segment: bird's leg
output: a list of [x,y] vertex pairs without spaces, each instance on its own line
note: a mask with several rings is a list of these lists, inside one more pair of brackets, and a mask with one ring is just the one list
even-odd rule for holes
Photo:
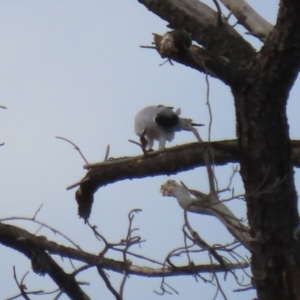
[[147,139],[145,137],[145,130],[140,138],[140,140],[143,152],[145,153],[147,152],[146,148],[148,143]]
[[164,137],[163,135],[159,137],[159,150],[164,150],[165,148],[166,140],[165,135]]

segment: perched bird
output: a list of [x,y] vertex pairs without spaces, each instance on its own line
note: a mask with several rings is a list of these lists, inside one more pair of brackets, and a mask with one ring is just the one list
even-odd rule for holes
[[249,249],[250,245],[249,244],[250,237],[249,233],[249,229],[241,223],[239,219],[233,214],[231,210],[214,195],[208,195],[198,191],[188,189],[182,182],[182,186],[173,180],[169,180],[161,186],[161,192],[163,196],[171,196],[176,198],[180,206],[185,210],[195,213],[206,215],[210,215],[216,217],[227,229],[231,234],[247,248]]
[[140,138],[141,143],[144,150],[151,150],[156,139],[159,143],[159,151],[165,148],[166,141],[172,141],[174,137],[176,131],[184,130],[193,132],[199,142],[203,142],[197,130],[192,126],[203,126],[203,124],[197,124],[193,123],[191,119],[181,118],[179,117],[180,113],[180,108],[173,112],[173,107],[168,107],[161,105],[156,106],[149,106],[145,108],[138,112],[135,118],[135,132]]

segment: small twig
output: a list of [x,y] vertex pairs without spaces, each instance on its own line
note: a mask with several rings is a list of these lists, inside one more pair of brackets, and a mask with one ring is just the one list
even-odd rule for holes
[[230,189],[231,186],[233,181],[234,176],[236,175],[239,170],[238,165],[234,166],[232,168],[233,171],[230,177],[229,182],[227,188],[228,189]]
[[143,146],[143,145],[133,140],[129,139],[128,141],[139,146],[139,148],[140,146],[142,150],[144,154],[145,155],[149,154],[148,153],[144,147]]
[[[75,270],[72,274],[74,277],[78,275],[79,273],[84,271],[86,270],[94,267],[94,265],[93,265],[87,264],[89,265],[85,265]],[[71,258],[70,261],[71,262],[72,262]]]
[[219,4],[217,0],[213,0],[213,1],[215,4],[217,9],[218,15],[218,25],[221,26],[222,24],[222,12]]
[[128,141],[132,143],[137,145],[143,149],[142,145],[140,143],[130,139]]
[[115,296],[116,300],[122,300],[122,298],[118,293],[113,287],[107,277],[104,271],[98,266],[97,265],[97,269],[99,274],[105,283],[110,292]]
[[[143,211],[140,209],[134,209],[130,211],[128,215],[129,223],[126,239],[126,245],[123,251],[123,260],[125,264],[127,261],[127,252],[130,247],[131,246],[137,242],[140,242],[140,237],[132,237],[132,233],[134,230],[133,228],[132,230],[132,225],[134,217],[134,214]],[[124,269],[122,282],[121,283],[119,291],[121,298],[123,298],[123,294],[126,281],[128,275],[126,269]]]
[[24,283],[24,281],[29,272],[29,271],[26,272],[22,278],[20,285],[18,282],[16,274],[15,266],[13,266],[13,268],[14,278],[19,288],[21,293],[17,295],[6,299],[7,300],[13,300],[19,298],[20,296],[24,296],[22,297],[27,300],[28,298],[29,300],[31,299],[27,296],[30,295],[51,295],[61,290],[59,289],[57,289],[53,291],[46,292],[42,290],[30,291],[25,292],[26,286]]
[[104,156],[104,161],[107,161],[109,157],[110,147],[110,145],[107,145],[106,149],[105,158]]
[[151,49],[156,49],[156,47],[154,46],[150,46],[140,45],[140,48]]
[[238,22],[240,21],[236,21],[233,25],[230,26],[233,28],[240,23]]
[[[153,259],[149,258],[146,257],[129,251],[127,251],[127,254],[135,257],[141,259],[149,261],[149,262],[163,266],[165,264],[160,262],[159,262]],[[112,248],[116,251],[123,252],[123,250],[122,249],[114,248]]]
[[63,292],[60,290],[58,294],[53,298],[53,300],[57,300],[62,296]]
[[76,187],[81,185],[81,184],[90,180],[90,179],[89,177],[85,177],[85,178],[78,182],[71,185],[66,188],[66,190],[70,190]]
[[242,292],[254,289],[256,288],[252,285],[246,288],[238,289],[233,290],[233,292]]
[[122,281],[120,287],[119,291],[120,290],[121,299],[123,299],[123,294],[126,281],[127,277],[127,274],[125,269],[123,272],[123,276]]
[[187,215],[187,209],[184,209],[184,216],[185,224],[189,231],[192,237],[194,242],[201,248],[207,250],[220,264],[221,265],[226,269],[226,263],[223,258],[223,257],[220,256],[215,249],[206,243],[199,235],[191,226],[188,220]]
[[13,270],[14,276],[15,281],[24,299],[29,300],[31,299],[27,296],[27,294],[24,289],[25,288],[26,288],[23,283],[23,282],[25,278],[29,272],[28,270],[24,275],[22,279],[21,284],[19,284],[16,274],[15,266],[13,266]]
[[[194,264],[190,257],[190,253],[198,253],[206,251],[207,250],[202,249],[190,250],[196,245],[194,241],[194,240],[190,238],[186,230],[185,231],[186,225],[184,224],[182,229],[184,236],[184,247],[180,247],[171,251],[167,256],[164,263],[163,269],[167,268],[166,267],[166,263],[169,265],[167,266],[176,269],[176,266],[171,262],[171,258],[178,257],[182,255],[180,254],[186,254],[188,259],[188,263],[192,270],[194,265]],[[198,274],[195,270],[192,274],[197,282],[198,282],[198,277],[206,283],[211,281]],[[191,245],[187,245],[187,240],[189,240],[193,243]],[[162,278],[162,283],[160,284],[163,284],[163,280]]]
[[218,182],[214,172],[214,158],[212,149],[211,144],[211,134],[213,117],[210,102],[210,88],[208,75],[206,72],[205,78],[207,87],[206,96],[206,104],[208,108],[209,114],[209,121],[208,138],[209,148],[212,159],[212,163],[210,160],[209,155],[207,151],[205,151],[204,156],[205,161],[208,174],[208,178],[210,187],[210,191],[211,193],[216,192],[217,189],[218,191]]
[[36,212],[33,217],[33,219],[36,219],[37,214],[39,213],[42,208],[43,204],[44,203],[42,203]]
[[154,290],[153,292],[157,294],[158,295],[164,295],[166,293],[170,295],[172,295],[172,292],[167,291],[164,286],[166,286],[171,290],[177,294],[179,294],[175,289],[165,282],[165,278],[163,277],[160,288],[161,290],[161,292],[158,292]]
[[7,107],[0,105],[0,108],[5,109],[7,109]]
[[171,59],[169,58],[168,57],[165,61],[158,65],[161,66],[162,66],[168,62],[170,63],[170,65],[174,66],[174,65]]
[[58,234],[67,240],[74,246],[79,250],[81,250],[80,246],[75,243],[68,237],[64,234],[50,226],[46,224],[36,220],[36,219],[24,217],[9,217],[11,218],[6,218],[0,219],[1,222],[10,221],[21,220],[30,221],[38,224],[46,228],[47,228],[56,234]]
[[230,17],[234,14],[230,11],[229,13],[225,18],[226,21],[229,21]]
[[[227,298],[221,286],[218,278],[216,272],[213,272],[213,275],[216,281],[217,285],[217,292],[214,298],[214,300],[215,300],[218,293],[220,291],[225,300],[227,300]],[[211,256],[209,256],[212,267],[213,265],[213,264]]]
[[61,139],[69,143],[74,146],[74,147],[79,153],[83,159],[86,163],[87,165],[88,163],[88,162],[82,153],[79,147],[75,144],[69,140],[65,138],[57,136],[56,137],[57,139]]
[[191,259],[190,256],[188,249],[187,240],[187,235],[184,233],[186,233],[185,228],[186,228],[186,224],[184,224],[182,230],[184,234],[184,243],[187,256],[189,264],[190,266],[192,261]]
[[93,225],[92,226],[88,220],[86,221],[88,222],[86,222],[90,228],[91,228],[95,236],[99,241],[103,241],[106,246],[106,250],[104,253],[104,250],[102,251],[101,256],[103,256],[108,249],[107,249],[110,245],[104,237],[104,236],[101,235],[97,230],[97,226]]

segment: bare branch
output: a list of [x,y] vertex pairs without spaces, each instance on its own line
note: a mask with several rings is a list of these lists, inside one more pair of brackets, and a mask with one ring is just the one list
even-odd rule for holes
[[105,283],[110,292],[115,296],[116,300],[122,300],[122,298],[118,293],[113,287],[107,277],[104,271],[99,267],[97,267],[98,272],[101,277]]
[[23,283],[23,282],[25,278],[28,273],[28,271],[25,273],[21,281],[21,284],[19,284],[16,274],[15,266],[13,266],[13,270],[14,276],[15,281],[21,293],[21,294],[25,300],[30,300],[29,296],[28,298],[26,291],[25,293],[25,288],[26,288],[24,284]]
[[193,45],[187,49],[183,53],[175,51],[172,52],[167,55],[161,51],[161,43],[163,36],[154,33],[154,42],[156,50],[160,54],[162,58],[167,58],[167,60],[160,65],[160,66],[168,62],[173,66],[172,60],[197,70],[205,74],[207,74],[213,77],[216,77],[228,84],[229,84],[234,76],[232,66],[229,60],[223,56],[219,56],[206,50],[205,49],[195,45]]
[[[213,276],[217,284],[217,291],[215,296],[214,299],[215,300],[217,296],[218,292],[221,292],[222,295],[225,300],[227,300],[227,298],[221,286],[218,278],[216,273],[214,272],[213,271]],[[212,260],[210,256],[211,265],[212,264]]]
[[85,162],[87,165],[88,163],[88,162],[82,153],[79,147],[75,144],[69,140],[65,138],[57,136],[56,137],[57,139],[61,139],[69,143],[74,146],[74,147],[79,153]]
[[104,156],[104,161],[107,161],[109,157],[110,145],[107,145],[106,149],[105,158]]
[[258,38],[263,42],[264,42],[269,34],[273,30],[273,26],[254,10],[246,1],[242,0],[220,0],[228,9],[228,10],[232,12],[239,22],[242,25],[254,36]]
[[222,12],[220,6],[218,2],[218,0],[213,0],[214,3],[217,9],[218,15],[218,25],[221,26],[222,26]]
[[[151,177],[161,175],[170,175],[189,170],[206,165],[204,157],[205,150],[210,146],[213,153],[214,165],[224,165],[230,163],[235,163],[239,162],[239,150],[236,139],[235,140],[222,141],[207,143],[192,143],[165,149],[160,151],[147,152],[147,155],[143,155],[132,157],[123,157],[103,162],[87,165],[84,167],[90,169],[84,178],[82,183],[76,193],[76,199],[79,206],[79,215],[86,220],[89,218],[93,202],[93,196],[97,189],[111,183],[127,179]],[[300,141],[292,141],[292,153],[291,157],[295,167],[300,167]]]
[[67,187],[66,190],[70,190],[76,187],[81,185],[83,183],[89,181],[89,177],[86,177],[84,178],[80,181],[73,184]]
[[[30,221],[38,224],[42,226],[40,227],[44,227],[52,231],[53,233],[58,234],[64,238],[68,241],[79,250],[81,250],[80,246],[78,245],[74,242],[67,236],[58,230],[44,223],[39,221],[34,218],[20,217],[8,217],[10,218],[6,218],[0,219],[1,222],[11,221],[22,220]],[[39,238],[47,240],[47,238],[43,236],[38,236]],[[35,215],[36,217],[36,214]]]
[[[177,266],[176,269],[164,268],[153,268],[141,266],[136,266],[126,262],[114,260],[91,254],[83,251],[60,245],[52,241],[50,241],[41,237],[37,237],[22,229],[11,225],[7,225],[0,223],[0,243],[7,246],[15,249],[31,259],[32,257],[32,251],[36,249],[42,249],[50,254],[55,254],[65,258],[69,258],[86,263],[86,264],[98,266],[107,270],[111,270],[123,274],[125,269],[128,275],[135,275],[147,277],[168,277],[184,275],[187,276],[196,273],[209,273],[213,270],[211,265],[197,265],[192,268],[189,266]],[[238,264],[226,264],[227,269],[241,269],[246,268],[250,265],[246,263],[242,263]],[[216,265],[214,267],[215,272],[224,272],[224,267]]]
[[225,270],[227,264],[221,256],[217,253],[215,249],[207,244],[190,225],[187,216],[187,210],[184,210],[184,216],[185,224],[187,227],[194,241],[199,247],[208,251],[224,268]]
[[[193,40],[217,56],[223,56],[227,58],[232,62],[239,62],[247,57],[251,57],[255,52],[251,45],[242,38],[224,19],[221,26],[218,26],[218,13],[216,12],[205,4],[197,0],[180,1],[166,0],[162,1],[152,0],[137,0],[151,11],[168,22],[170,28],[185,30],[191,34]],[[232,76],[239,76],[239,72],[235,70],[236,73]]]

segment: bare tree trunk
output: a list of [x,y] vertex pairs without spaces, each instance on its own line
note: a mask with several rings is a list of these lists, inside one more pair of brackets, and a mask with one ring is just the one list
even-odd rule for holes
[[247,197],[248,217],[253,240],[252,255],[252,268],[254,283],[257,289],[259,299],[267,300],[280,299],[300,299],[300,250],[299,243],[294,237],[293,233],[299,222],[297,207],[297,194],[295,189],[292,163],[290,158],[291,148],[286,112],[286,106],[290,90],[298,73],[300,62],[300,33],[298,29],[300,24],[300,5],[294,1],[282,1],[282,6],[279,15],[277,24],[269,36],[267,41],[261,52],[254,62],[247,65],[242,85],[232,89],[235,97],[238,132],[238,138],[241,156],[241,173]]

